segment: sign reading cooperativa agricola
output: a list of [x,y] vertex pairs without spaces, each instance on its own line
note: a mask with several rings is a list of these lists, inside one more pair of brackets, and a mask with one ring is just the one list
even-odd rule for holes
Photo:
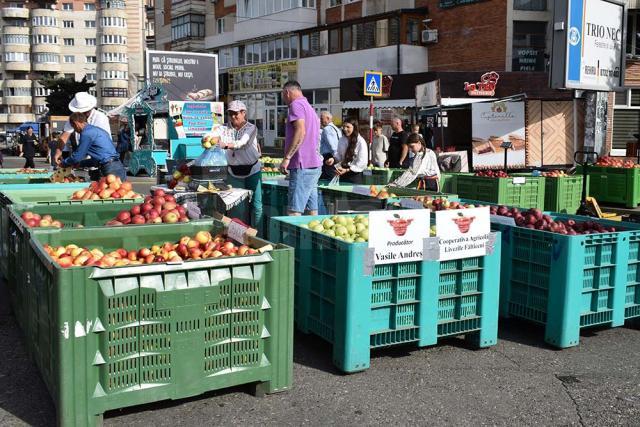
[[487,254],[487,247],[490,237],[490,218],[489,207],[439,211],[435,213],[436,233],[438,240],[440,252],[440,261],[483,256]]

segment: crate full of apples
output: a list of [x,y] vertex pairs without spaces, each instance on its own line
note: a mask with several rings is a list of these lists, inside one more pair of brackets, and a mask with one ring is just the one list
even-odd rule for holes
[[153,195],[147,195],[144,199],[143,203],[134,206],[127,210],[123,210],[114,218],[106,223],[107,226],[113,226],[149,224],[158,224],[162,223],[173,224],[180,222],[184,223],[189,222],[189,218],[186,209],[177,203],[175,198],[171,195],[165,193],[162,189],[154,190]]
[[92,182],[87,188],[79,190],[73,193],[70,200],[94,200],[117,199],[129,199],[142,198],[141,195],[133,191],[133,186],[129,181],[122,182],[120,178],[111,174],[96,181]]

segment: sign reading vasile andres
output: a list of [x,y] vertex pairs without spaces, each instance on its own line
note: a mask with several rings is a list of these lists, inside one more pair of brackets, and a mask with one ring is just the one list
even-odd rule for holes
[[369,247],[374,249],[374,261],[375,265],[415,261],[422,261],[424,257],[424,239],[429,237],[430,221],[430,211],[425,209],[415,209],[413,210],[391,211],[373,211],[369,213],[369,229],[375,231],[369,235]]

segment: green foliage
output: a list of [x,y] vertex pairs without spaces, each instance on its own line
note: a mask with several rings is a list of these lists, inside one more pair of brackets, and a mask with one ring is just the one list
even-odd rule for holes
[[71,113],[68,107],[69,102],[71,101],[77,92],[87,92],[90,88],[95,86],[95,83],[88,83],[85,76],[80,82],[72,78],[57,78],[47,77],[38,82],[46,88],[51,90],[51,93],[45,98],[47,106],[49,110],[48,115],[70,115]]

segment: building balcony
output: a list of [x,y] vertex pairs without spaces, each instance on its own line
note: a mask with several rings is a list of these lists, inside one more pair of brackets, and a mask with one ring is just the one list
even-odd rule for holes
[[19,124],[29,121],[34,121],[35,117],[33,113],[9,113],[11,114],[7,114],[7,118],[6,122],[8,123],[12,123]]
[[31,63],[29,62],[3,62],[2,67],[4,71],[13,71],[26,72],[31,71]]
[[61,64],[57,63],[40,63],[34,62],[33,65],[33,70],[35,71],[48,72],[60,72],[61,68]]
[[[8,121],[8,114],[4,113],[0,113],[0,123],[7,123]],[[0,99],[0,103],[4,103],[1,101],[1,97]]]
[[230,45],[234,43],[234,31],[230,31],[210,36],[205,37],[205,47],[207,50]]
[[29,44],[5,44],[3,48],[4,53],[18,52],[19,53],[29,53],[31,45]]
[[98,60],[100,60],[100,55],[103,53],[121,53],[126,54],[129,52],[128,47],[127,45],[105,44],[104,45],[100,45],[96,52],[98,56]]
[[317,13],[316,9],[299,7],[260,17],[247,19],[236,22],[234,28],[234,41],[237,42],[280,33],[285,33],[315,27],[317,26]]
[[126,9],[116,9],[110,8],[108,9],[103,9],[99,10],[97,15],[98,19],[101,17],[114,17],[127,18],[127,13]]
[[99,90],[103,88],[107,88],[128,89],[129,87],[129,82],[128,80],[120,79],[110,79],[106,80],[101,80],[99,81],[97,87],[96,85],[97,90]]
[[[47,35],[60,36],[61,34],[61,28],[57,27],[36,26],[31,28],[31,33],[33,36],[38,35]],[[60,43],[62,43],[62,40],[60,40]]]
[[117,107],[125,103],[128,99],[129,98],[113,97],[99,97],[100,99],[99,104],[102,105],[113,107]]
[[19,8],[5,7],[0,10],[0,18],[18,18],[29,19],[29,9],[25,8]]
[[6,92],[6,89],[11,88],[31,88],[32,86],[32,81],[30,80],[23,80],[5,79],[2,83],[2,87]]
[[32,104],[32,97],[30,96],[6,96],[6,93],[3,98],[6,105],[24,105],[31,106]]
[[189,37],[180,40],[171,42],[171,49],[178,51],[189,51],[196,52],[205,50],[205,43],[204,38]]
[[206,14],[206,1],[202,0],[185,0],[176,3],[172,3],[171,10],[172,16],[178,16],[183,15],[189,13],[202,14]]
[[44,16],[55,17],[53,18],[59,19],[60,15],[60,11],[55,9],[45,8],[38,8],[36,9],[31,9],[31,17]]
[[5,25],[3,26],[2,27],[2,34],[21,35],[29,35],[30,33],[30,28],[26,26],[24,27],[15,26],[11,25]]
[[33,44],[31,48],[31,52],[32,54],[41,53],[47,53],[60,54],[62,49],[60,44]]

